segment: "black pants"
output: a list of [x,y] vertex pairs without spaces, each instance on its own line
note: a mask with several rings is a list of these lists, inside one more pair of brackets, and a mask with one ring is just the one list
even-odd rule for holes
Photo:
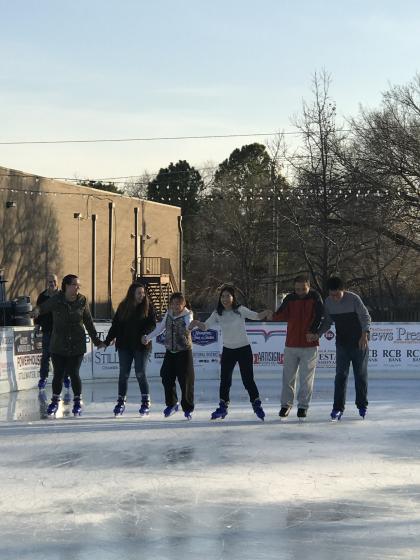
[[51,332],[47,331],[43,331],[42,336],[42,352],[40,366],[40,379],[44,379],[48,377],[50,366],[50,357],[51,357],[49,349],[51,337]]
[[195,376],[194,372],[192,350],[190,349],[174,353],[166,351],[160,373],[165,393],[165,400],[166,406],[174,406],[178,401],[176,386],[177,379],[181,390],[181,406],[184,412],[190,412],[194,410],[194,384]]
[[64,376],[70,377],[73,392],[75,397],[80,397],[82,389],[82,384],[79,373],[80,367],[83,360],[83,354],[74,356],[67,356],[56,354],[51,354],[54,372],[52,384],[53,395],[60,395],[62,390]]
[[230,389],[232,382],[232,376],[235,365],[238,363],[243,384],[249,395],[251,403],[259,398],[259,392],[254,380],[253,367],[253,356],[251,346],[248,345],[237,349],[231,349],[223,347],[221,359],[220,399],[228,403],[230,396]]

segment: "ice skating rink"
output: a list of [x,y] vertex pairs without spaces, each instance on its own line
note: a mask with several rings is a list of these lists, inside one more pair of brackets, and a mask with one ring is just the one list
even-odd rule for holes
[[268,419],[262,424],[253,414],[237,374],[234,379],[229,415],[224,421],[210,422],[208,417],[218,400],[218,381],[196,381],[197,409],[190,423],[179,413],[169,419],[162,418],[163,392],[158,379],[151,382],[153,406],[150,418],[138,418],[138,387],[131,381],[126,414],[120,419],[112,416],[117,383],[84,384],[84,415],[80,418],[64,417],[53,420],[42,419],[47,403],[38,400],[37,390],[0,396],[0,559],[5,560],[69,560],[200,559],[351,560],[419,559],[420,553],[420,379],[399,378],[376,374],[370,381],[370,405],[367,420],[360,419],[355,408],[352,376],[349,383],[348,406],[342,421],[336,424],[328,422],[333,389],[332,377],[316,379],[314,398],[306,423],[298,423],[295,408],[287,421],[279,421],[280,374],[256,377]]

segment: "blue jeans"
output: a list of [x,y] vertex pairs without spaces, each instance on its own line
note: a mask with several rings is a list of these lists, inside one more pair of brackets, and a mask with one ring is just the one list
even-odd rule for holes
[[149,395],[149,386],[146,375],[146,366],[151,350],[145,349],[141,351],[126,349],[118,349],[120,371],[119,375],[118,396],[125,397],[127,393],[127,386],[132,364],[134,360],[135,374],[139,384],[141,395]]
[[40,364],[40,378],[42,379],[47,378],[49,374],[50,364],[50,357],[51,357],[49,348],[50,346],[51,332],[42,332],[42,352]]
[[357,347],[348,347],[336,345],[336,374],[335,379],[334,402],[333,409],[344,411],[345,405],[346,392],[350,366],[350,363],[353,368],[356,396],[355,403],[358,408],[364,408],[368,406],[367,394],[368,386],[368,375],[367,371],[368,359],[368,349],[363,350]]

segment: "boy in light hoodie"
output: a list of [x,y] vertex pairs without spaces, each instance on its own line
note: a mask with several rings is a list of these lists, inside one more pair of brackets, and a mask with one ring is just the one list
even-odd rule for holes
[[153,338],[165,331],[165,343],[166,351],[160,373],[165,393],[165,399],[166,407],[163,412],[166,418],[177,412],[179,408],[176,386],[177,379],[181,390],[181,406],[186,419],[191,420],[194,407],[194,383],[195,377],[193,363],[191,332],[188,328],[193,318],[193,314],[186,306],[186,300],[182,292],[175,292],[170,296],[169,308],[159,325],[148,335],[143,336],[142,341],[145,345]]

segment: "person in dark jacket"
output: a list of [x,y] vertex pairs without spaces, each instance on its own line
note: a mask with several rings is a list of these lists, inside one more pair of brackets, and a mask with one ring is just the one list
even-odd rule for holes
[[[42,353],[41,357],[38,388],[41,390],[45,389],[50,367],[50,343],[53,321],[52,313],[46,313],[35,318],[36,331],[42,331]],[[58,280],[56,274],[49,274],[47,277],[47,288],[42,292],[39,295],[36,302],[36,306],[39,306],[53,296],[57,294],[58,290]]]
[[273,315],[273,320],[287,322],[287,333],[284,353],[283,376],[280,417],[284,419],[288,416],[294,401],[297,379],[299,374],[299,391],[297,396],[298,404],[297,417],[306,418],[308,409],[312,396],[315,371],[318,353],[318,341],[316,337],[307,335],[316,335],[323,316],[323,303],[320,295],[316,291],[311,289],[309,278],[303,275],[298,275],[294,281],[294,291],[286,296],[279,308]]
[[147,415],[150,410],[150,395],[149,386],[146,374],[146,366],[151,350],[151,343],[143,344],[142,337],[153,331],[156,326],[156,316],[144,285],[134,282],[129,288],[126,296],[119,305],[113,320],[112,325],[105,340],[105,345],[109,346],[114,340],[118,352],[120,368],[118,390],[118,399],[114,411],[115,416],[124,413],[128,382],[133,361],[134,361],[135,373],[140,388],[141,398],[141,406],[139,410],[140,415]]
[[327,287],[329,294],[325,301],[325,316],[318,332],[318,336],[326,333],[334,322],[336,333],[336,371],[334,389],[334,399],[333,408],[330,415],[332,421],[337,421],[341,419],[345,408],[347,384],[351,364],[353,369],[356,397],[355,402],[360,416],[364,419],[367,413],[368,401],[368,367],[369,351],[368,347],[371,319],[368,310],[358,295],[345,289],[343,280],[335,276],[328,279]]
[[50,344],[50,350],[54,371],[52,384],[53,394],[51,402],[47,410],[48,416],[53,416],[57,411],[63,384],[63,380],[66,375],[70,377],[74,398],[73,415],[80,415],[82,403],[82,384],[79,373],[80,368],[86,349],[86,338],[85,327],[95,346],[103,347],[104,343],[100,340],[94,326],[86,297],[79,293],[80,285],[78,276],[70,274],[64,277],[62,283],[60,291],[39,306],[35,312],[39,316],[44,314],[51,313],[53,318],[53,326]]

